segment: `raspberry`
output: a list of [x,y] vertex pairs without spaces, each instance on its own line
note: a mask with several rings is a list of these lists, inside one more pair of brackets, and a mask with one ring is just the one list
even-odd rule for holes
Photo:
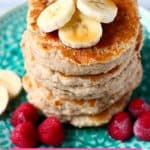
[[62,143],[64,140],[64,130],[62,125],[60,121],[55,117],[52,117],[52,116],[48,118],[43,122],[39,125],[38,130],[39,139],[40,139],[42,143],[56,146],[62,144]]
[[139,98],[137,98],[132,101],[131,102],[129,105],[129,111],[134,118],[136,118],[142,113],[146,111],[150,111],[150,105],[146,103],[143,99]]
[[134,131],[135,137],[136,135],[139,139],[147,141],[150,141],[150,110],[149,112],[145,112],[141,114],[137,120],[134,125]]
[[133,125],[131,119],[128,114],[129,113],[123,112],[119,112],[121,113],[116,114],[112,119],[108,127],[108,132],[112,138],[119,140],[124,141],[130,138],[132,134],[133,129]]
[[38,120],[38,112],[36,108],[32,105],[30,103],[24,102],[26,103],[22,103],[14,112],[11,118],[11,123],[12,121],[13,126],[16,126],[21,123],[29,121],[33,123],[34,124],[36,124]]
[[25,122],[23,123],[22,123],[16,126],[16,127],[11,134],[11,137],[10,137],[13,144],[19,147],[27,148],[29,147],[33,147],[37,146],[38,143],[37,132],[35,128],[31,122]]

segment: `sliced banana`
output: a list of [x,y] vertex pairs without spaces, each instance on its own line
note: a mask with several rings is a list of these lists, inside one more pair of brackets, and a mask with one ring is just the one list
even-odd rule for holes
[[111,0],[77,0],[77,8],[84,14],[95,19],[100,22],[105,23],[109,23],[113,21],[117,15],[118,9],[115,3]]
[[0,115],[5,111],[9,102],[9,97],[8,92],[6,88],[2,86],[0,86]]
[[38,25],[40,29],[44,32],[51,32],[56,30],[62,27],[71,20],[72,17],[75,12],[76,8],[75,9],[75,4],[74,0],[57,0],[57,1],[48,6],[45,10],[43,10],[41,14],[40,14],[38,19],[37,22]]
[[77,11],[74,16],[73,16],[71,21],[63,27],[64,28],[59,29],[59,37],[63,44],[72,48],[87,48],[96,45],[99,41],[102,35],[102,27],[100,23],[91,18],[84,15],[78,11]]
[[0,70],[0,85],[1,85],[7,88],[9,94],[9,98],[12,99],[16,97],[20,92],[22,88],[22,85],[21,80],[13,71],[5,70]]

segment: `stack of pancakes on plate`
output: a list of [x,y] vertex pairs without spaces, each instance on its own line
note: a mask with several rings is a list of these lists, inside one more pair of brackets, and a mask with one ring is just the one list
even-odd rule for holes
[[41,110],[46,116],[55,115],[63,122],[67,122],[77,127],[94,126],[99,126],[103,124],[108,123],[114,114],[123,110],[127,103],[134,89],[138,86],[141,81],[142,75],[142,69],[141,65],[140,52],[143,41],[143,37],[140,22],[139,20],[138,7],[136,0],[114,0],[118,8],[118,14],[115,20],[109,24],[103,24],[103,36],[99,43],[95,46],[90,48],[74,49],[63,45],[58,36],[58,32],[57,31],[50,33],[42,33],[37,25],[37,19],[42,10],[51,2],[47,0],[42,0],[38,1],[34,0],[29,0],[29,4],[27,28],[23,36],[22,42],[22,46],[25,62],[25,66],[27,73],[23,79],[24,88],[28,93],[28,101]]

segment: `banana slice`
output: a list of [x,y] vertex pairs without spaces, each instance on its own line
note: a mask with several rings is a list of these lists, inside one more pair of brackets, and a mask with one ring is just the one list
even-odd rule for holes
[[6,110],[9,100],[8,92],[6,88],[2,86],[0,86],[0,115]]
[[78,11],[77,11],[70,22],[63,27],[64,28],[59,29],[59,37],[63,44],[72,48],[87,48],[96,45],[99,41],[102,35],[102,27],[100,23],[91,18],[84,15]]
[[0,85],[1,85],[7,88],[9,94],[9,98],[12,99],[16,97],[20,92],[22,88],[22,85],[21,80],[13,71],[5,70],[0,70]]
[[115,18],[117,14],[118,10],[118,9],[115,3],[111,0],[77,0],[77,8],[84,14],[95,19],[100,22],[104,23],[108,23],[112,22]]
[[37,23],[40,29],[44,32],[51,32],[56,30],[62,27],[71,20],[72,17],[75,12],[76,8],[75,9],[75,4],[74,0],[57,0],[57,1],[48,6],[40,15],[37,21]]

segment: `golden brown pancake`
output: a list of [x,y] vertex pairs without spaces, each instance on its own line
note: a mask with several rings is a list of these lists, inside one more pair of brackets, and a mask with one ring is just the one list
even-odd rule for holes
[[[85,80],[84,80],[83,84],[80,84],[80,82],[76,83],[76,86],[71,85],[71,82],[69,86],[65,84],[65,81],[68,79],[64,80],[60,80],[56,78],[51,74],[47,73],[47,70],[43,70],[45,69],[41,66],[39,69],[36,65],[36,64],[32,67],[28,68],[29,66],[26,67],[29,74],[38,81],[45,87],[46,87],[51,90],[52,88],[55,95],[57,95],[59,97],[70,98],[68,99],[76,100],[81,99],[86,100],[104,98],[102,97],[108,96],[108,97],[112,95],[123,88],[126,84],[127,81],[130,80],[136,71],[137,67],[137,66],[141,65],[139,60],[138,59],[137,52],[135,52],[134,57],[131,57],[131,59],[129,63],[124,67],[125,66],[120,66],[125,68],[122,69],[121,67],[121,73],[120,70],[116,70],[116,72],[110,72],[107,74],[102,75],[100,76],[99,74],[99,78],[93,82],[89,79]],[[68,82],[73,81],[73,82],[77,82],[79,80],[75,77],[69,77]],[[87,84],[90,82],[91,81],[91,84]],[[40,72],[41,72],[39,75],[37,74]],[[42,77],[45,75],[46,75],[44,78]],[[63,85],[61,84],[64,83]]]
[[[35,78],[40,81],[47,87],[51,89],[51,88],[55,88],[59,90],[62,90],[67,91],[73,93],[70,97],[71,98],[79,99],[83,97],[85,99],[100,98],[103,94],[99,95],[100,91],[100,90],[94,90],[98,87],[102,91],[103,87],[104,87],[109,84],[109,88],[108,89],[109,95],[111,94],[113,90],[110,90],[113,84],[113,83],[117,85],[117,88],[119,87],[118,85],[123,85],[119,83],[125,79],[123,78],[129,78],[127,77],[126,77],[128,73],[132,72],[133,68],[136,68],[137,62],[137,55],[139,55],[140,48],[142,43],[142,34],[140,31],[136,44],[136,49],[130,50],[133,51],[133,56],[130,57],[124,62],[118,66],[117,66],[108,72],[106,73],[102,73],[98,75],[94,75],[76,76],[69,76],[62,74],[61,73],[52,71],[48,68],[40,64],[37,60],[33,59],[34,56],[32,54],[32,49],[25,49],[24,52],[25,62],[25,66],[28,72]],[[75,96],[76,92],[74,91],[79,91],[81,92],[77,92],[79,96],[80,93],[82,94],[81,97]],[[86,94],[87,88],[90,89],[87,93],[87,96]],[[83,94],[84,92],[85,96]]]
[[[30,5],[28,15],[28,28],[29,32],[28,38],[32,41],[32,45],[34,49],[34,53],[41,57],[40,61],[43,61],[43,64],[49,66],[53,70],[61,72],[65,74],[77,75],[90,74],[96,74],[108,71],[104,69],[104,63],[112,62],[119,57],[124,53],[135,45],[139,30],[140,25],[137,6],[137,0],[114,0],[118,8],[118,15],[115,20],[115,21],[109,24],[103,24],[103,36],[99,43],[95,46],[91,48],[81,49],[74,49],[67,47],[63,45],[58,37],[57,31],[52,33],[42,33],[36,25],[37,19],[39,15],[46,6],[48,1],[40,1],[30,0]],[[24,39],[22,46],[25,46]]]
[[67,115],[73,115],[92,114],[96,114],[101,112],[113,104],[125,94],[125,93],[132,92],[137,86],[140,83],[142,74],[141,64],[137,63],[135,69],[134,67],[130,75],[122,84],[120,89],[116,89],[115,93],[109,94],[105,94],[99,98],[87,100],[83,98],[83,99],[74,100],[67,98],[63,97],[63,95],[57,95],[54,90],[55,89],[48,89],[40,82],[33,78],[31,74],[28,75],[24,77],[23,84],[25,89],[28,93],[28,97],[29,101],[38,107],[39,107],[43,105],[43,110],[47,109],[47,111],[51,111],[48,109],[52,108],[50,107],[55,108],[54,114],[58,114]]
[[82,127],[86,127],[101,126],[104,124],[110,123],[108,122],[111,120],[112,116],[118,113],[119,112],[123,111],[129,100],[131,93],[128,93],[124,95],[119,101],[111,106],[106,110],[99,114],[95,115],[74,116],[74,117],[68,122],[74,126],[82,128]]
[[[127,103],[131,94],[131,92],[129,92],[125,94],[118,99],[116,103],[110,105],[103,110],[99,111],[99,113],[95,114],[92,111],[91,115],[90,113],[86,114],[80,113],[76,114],[73,112],[77,111],[80,112],[82,108],[79,108],[82,106],[87,107],[85,108],[89,111],[93,110],[88,108],[94,106],[95,101],[90,101],[89,106],[87,106],[85,106],[83,105],[84,101],[82,102],[80,101],[76,102],[72,102],[72,106],[76,105],[76,110],[72,108],[72,112],[70,111],[71,107],[71,105],[68,105],[68,109],[64,110],[62,110],[66,108],[65,107],[61,107],[63,103],[66,104],[67,102],[67,100],[62,100],[64,99],[53,101],[55,102],[54,104],[56,105],[50,105],[50,104],[52,100],[46,98],[40,99],[42,95],[46,92],[44,90],[43,93],[38,90],[37,91],[38,93],[34,95],[33,95],[29,93],[28,99],[30,103],[31,103],[38,108],[47,116],[54,115],[58,117],[62,122],[66,122],[78,127],[82,127],[99,126],[108,123],[113,115],[123,110]],[[52,93],[47,93],[48,98],[50,98]],[[60,108],[60,111],[57,110]],[[32,92],[32,90],[29,91]],[[67,113],[70,112],[69,114]]]
[[[27,72],[27,76],[23,78],[24,89],[28,92],[28,101],[34,105],[47,116],[54,115],[58,117],[62,122],[66,122],[78,127],[82,127],[99,126],[109,122],[113,115],[123,110],[127,103],[132,92],[139,84],[142,78],[142,70],[140,56],[139,52],[143,41],[143,37],[139,19],[137,0],[114,0],[118,8],[118,13],[116,18],[111,24],[103,24],[103,34],[102,38],[97,45],[90,48],[74,49],[66,46],[60,41],[57,31],[50,33],[44,33],[38,28],[37,23],[38,17],[43,10],[55,0],[29,0],[29,7],[27,21],[27,29],[23,35],[22,44]],[[57,76],[57,82],[55,77]]]

